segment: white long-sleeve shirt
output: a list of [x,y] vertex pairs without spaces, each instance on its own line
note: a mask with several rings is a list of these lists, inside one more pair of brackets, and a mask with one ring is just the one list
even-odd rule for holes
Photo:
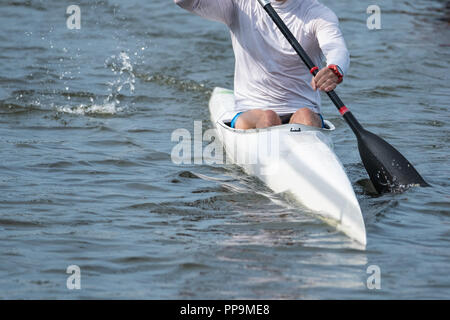
[[[236,100],[236,112],[259,108],[270,109],[280,114],[293,112],[302,107],[307,107],[320,114],[320,92],[313,90],[310,84],[312,76],[307,68],[257,0],[174,0],[179,6],[203,17],[225,23],[230,29],[233,48],[235,56],[235,71],[234,88]],[[272,5],[316,65],[320,67],[325,56],[327,64],[337,64],[346,73],[349,66],[349,55],[339,26],[338,17],[327,7],[315,0],[287,0],[283,3],[272,0]]]

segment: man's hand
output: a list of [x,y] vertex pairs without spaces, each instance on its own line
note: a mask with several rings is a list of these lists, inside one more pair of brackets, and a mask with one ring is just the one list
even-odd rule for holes
[[318,89],[324,91],[328,92],[331,91],[335,89],[339,83],[339,79],[337,75],[330,69],[328,67],[324,67],[326,68],[321,69],[312,80],[311,83],[313,89],[316,90]]

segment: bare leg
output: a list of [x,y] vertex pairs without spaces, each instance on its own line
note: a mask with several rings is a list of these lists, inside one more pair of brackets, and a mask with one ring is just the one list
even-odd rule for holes
[[301,108],[296,111],[292,116],[289,123],[296,123],[305,125],[318,127],[322,128],[322,121],[319,115],[308,108]]
[[235,129],[245,129],[264,128],[277,125],[281,125],[281,121],[279,116],[273,111],[269,110],[256,109],[254,110],[247,111],[240,115],[237,120],[235,124]]

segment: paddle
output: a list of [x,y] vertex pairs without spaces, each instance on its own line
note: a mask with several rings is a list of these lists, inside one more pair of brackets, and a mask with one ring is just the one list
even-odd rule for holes
[[[401,191],[411,186],[429,186],[407,159],[398,152],[395,148],[378,136],[364,129],[334,91],[329,91],[327,94],[339,111],[356,136],[358,141],[358,148],[363,163],[376,190],[380,193]],[[315,65],[276,12],[271,5],[269,0],[257,0],[268,14],[309,69],[314,76],[318,73],[319,69]]]

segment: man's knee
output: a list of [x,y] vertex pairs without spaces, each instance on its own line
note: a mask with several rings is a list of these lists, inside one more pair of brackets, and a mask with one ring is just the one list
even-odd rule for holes
[[278,125],[282,124],[280,118],[277,114],[277,113],[271,110],[261,110],[261,115],[258,122],[257,123],[257,128],[263,128]]
[[296,123],[312,126],[322,127],[320,116],[309,108],[301,108],[296,111],[292,116],[290,120],[290,123]]
[[308,118],[316,114],[310,109],[305,107],[305,108],[298,109],[294,114],[294,116],[301,117],[308,117]]
[[279,117],[274,111],[268,110],[257,109],[255,110],[247,111],[238,118],[235,125],[235,128],[240,129],[244,129],[263,128],[281,124],[281,121]]

